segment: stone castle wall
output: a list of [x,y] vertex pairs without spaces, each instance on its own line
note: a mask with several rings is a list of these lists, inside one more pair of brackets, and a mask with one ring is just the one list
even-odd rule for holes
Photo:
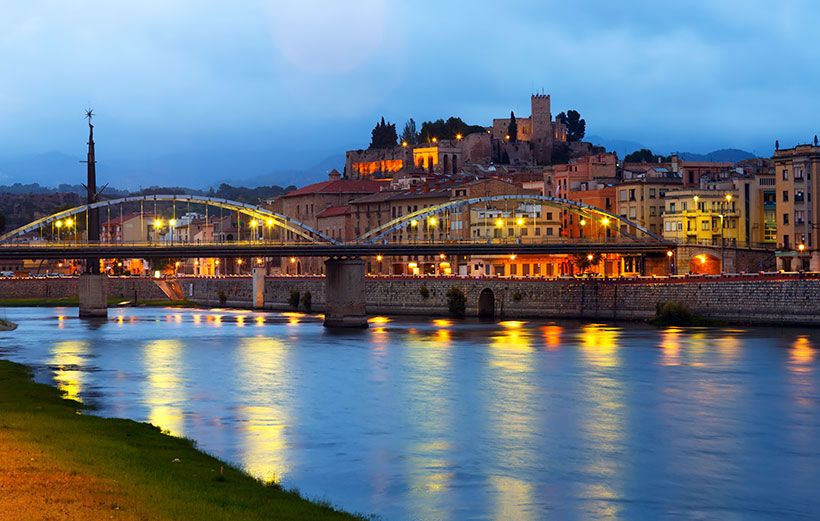
[[[657,281],[649,280],[557,280],[429,278],[366,278],[366,305],[368,314],[425,315],[444,315],[448,313],[446,292],[453,286],[460,288],[467,296],[467,316],[477,316],[479,295],[486,288],[493,292],[496,314],[506,318],[576,318],[602,320],[641,320],[653,317],[657,303],[668,301],[681,301],[701,316],[738,323],[777,324],[820,324],[820,278],[762,278],[740,277],[717,279]],[[252,296],[251,277],[218,279],[181,279],[182,288],[188,298],[210,305],[219,305],[219,291],[226,293],[227,305],[250,307]],[[311,292],[314,311],[324,311],[324,278],[268,277],[265,284],[265,308],[282,310],[291,309],[287,302],[291,291]]]

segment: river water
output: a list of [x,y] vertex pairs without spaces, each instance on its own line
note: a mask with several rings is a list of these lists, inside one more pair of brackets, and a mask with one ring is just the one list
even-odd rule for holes
[[97,406],[97,414],[148,421],[175,435],[190,437],[202,448],[264,480],[276,479],[311,498],[325,499],[342,508],[390,520],[687,519],[819,519],[820,510],[820,330],[731,328],[658,329],[639,325],[533,321],[491,323],[373,318],[370,330],[341,334],[324,331],[319,318],[304,315],[221,310],[115,309],[107,322],[95,324],[76,319],[76,309],[20,309],[7,310],[7,318],[21,324],[16,332],[0,334],[0,356],[35,366],[39,380],[55,383],[66,395]]

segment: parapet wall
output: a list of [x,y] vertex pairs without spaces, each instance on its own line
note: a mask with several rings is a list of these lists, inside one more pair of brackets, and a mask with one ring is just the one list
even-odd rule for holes
[[[0,279],[0,299],[35,298],[66,298],[78,296],[78,277],[67,277],[65,278],[6,278]],[[120,298],[133,301],[167,299],[165,295],[151,279],[139,277],[112,277],[105,280],[107,296]]]
[[[366,307],[369,314],[419,315],[446,315],[448,311],[446,293],[452,287],[459,287],[467,296],[467,315],[478,315],[479,294],[487,288],[493,293],[496,315],[507,318],[576,318],[602,320],[641,320],[653,317],[657,303],[668,301],[683,302],[701,316],[735,323],[820,325],[820,278],[738,278],[690,280],[539,280],[535,279],[383,278],[373,277],[365,280]],[[186,297],[210,305],[219,305],[219,291],[224,292],[228,305],[250,307],[252,300],[252,285],[250,277],[213,279],[180,279]],[[265,307],[269,309],[291,309],[288,302],[292,290],[311,293],[314,311],[324,311],[324,278],[268,277],[265,286]]]

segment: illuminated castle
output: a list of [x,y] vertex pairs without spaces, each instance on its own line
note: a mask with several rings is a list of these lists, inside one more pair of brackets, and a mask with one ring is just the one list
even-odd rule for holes
[[517,128],[517,140],[507,134],[511,118],[496,118],[485,132],[476,132],[463,136],[459,135],[454,139],[438,139],[433,137],[430,143],[415,145],[402,144],[392,148],[378,149],[352,150],[347,152],[344,177],[354,179],[373,177],[378,178],[389,178],[402,171],[417,170],[447,174],[457,172],[460,167],[466,164],[488,165],[492,163],[507,163],[519,165],[546,165],[551,163],[553,148],[556,144],[566,142],[566,128],[564,124],[552,119],[549,94],[533,94],[531,98],[531,117],[516,118]]

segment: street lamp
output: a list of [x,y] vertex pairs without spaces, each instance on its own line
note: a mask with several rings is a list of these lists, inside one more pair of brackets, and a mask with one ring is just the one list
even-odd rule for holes
[[720,215],[721,231],[721,273],[725,272],[724,268],[725,258],[725,218],[728,217],[729,206],[728,205],[732,199],[732,195],[728,193],[724,196],[724,201],[721,202],[721,211]]
[[676,274],[675,272],[674,259],[673,261],[674,252],[671,250],[667,250],[666,254],[669,260],[669,270],[670,276]]

